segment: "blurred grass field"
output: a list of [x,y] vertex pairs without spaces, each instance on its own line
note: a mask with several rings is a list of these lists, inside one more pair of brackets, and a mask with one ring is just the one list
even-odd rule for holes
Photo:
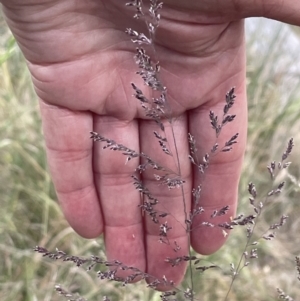
[[[64,300],[54,292],[54,285],[58,283],[75,290],[80,286],[81,294],[89,300],[101,300],[105,294],[113,296],[112,300],[158,300],[159,294],[147,291],[142,284],[120,289],[109,283],[101,284],[94,274],[89,274],[68,264],[61,264],[43,260],[39,254],[33,253],[32,248],[37,245],[45,246],[50,250],[57,248],[74,255],[103,254],[103,246],[101,240],[85,240],[77,236],[67,224],[62,216],[47,169],[45,152],[37,101],[22,54],[8,30],[2,18],[0,20],[0,206],[0,301],[38,301]],[[291,216],[274,241],[260,244],[259,248],[259,259],[243,270],[232,291],[229,300],[277,300],[276,287],[280,287],[296,300],[300,300],[300,286],[294,266],[294,255],[300,255],[300,111],[300,30],[266,20],[253,20],[247,26],[248,60],[249,136],[243,174],[240,185],[240,199],[239,212],[249,212],[247,186],[249,180],[256,184],[259,195],[264,196],[271,188],[266,166],[272,160],[279,160],[289,138],[294,137],[296,146],[291,157],[292,165],[286,174],[287,180],[286,190],[263,214],[257,230],[262,232],[273,220],[278,221],[282,213]],[[196,285],[200,300],[223,300],[231,278],[217,271],[209,271],[196,277]],[[242,252],[245,241],[245,234],[243,228],[233,232],[226,246],[206,259],[229,269],[229,263],[237,261]]]

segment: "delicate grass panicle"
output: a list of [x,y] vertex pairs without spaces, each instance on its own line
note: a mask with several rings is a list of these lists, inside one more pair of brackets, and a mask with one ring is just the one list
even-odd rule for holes
[[[250,264],[251,260],[258,258],[258,251],[256,247],[260,240],[272,240],[275,236],[275,231],[282,227],[288,216],[282,215],[279,221],[270,225],[263,234],[258,237],[254,236],[254,231],[265,206],[281,193],[285,183],[281,182],[275,185],[277,175],[291,164],[286,161],[294,147],[293,138],[289,141],[288,146],[279,162],[271,162],[268,169],[274,185],[265,198],[260,197],[253,183],[249,183],[248,190],[250,195],[249,200],[252,212],[247,215],[239,214],[235,217],[228,218],[229,222],[215,223],[215,217],[226,215],[229,209],[227,205],[210,213],[210,219],[201,223],[198,227],[217,227],[227,236],[227,231],[239,226],[246,227],[246,233],[244,250],[236,264],[230,262],[229,270],[222,264],[209,263],[203,266],[203,258],[194,254],[190,246],[190,237],[195,217],[203,213],[204,209],[200,206],[201,190],[201,182],[192,190],[193,204],[191,211],[188,211],[183,187],[186,183],[182,177],[178,150],[173,125],[176,121],[172,117],[172,109],[168,102],[168,92],[160,76],[160,65],[155,56],[155,47],[154,38],[159,25],[162,3],[155,0],[150,0],[150,7],[146,8],[141,0],[132,0],[125,5],[135,8],[134,18],[139,19],[147,25],[147,35],[127,27],[126,32],[137,47],[134,58],[138,68],[137,74],[141,76],[145,85],[152,91],[152,98],[147,97],[141,88],[131,82],[134,97],[138,100],[147,117],[155,121],[157,125],[157,130],[152,132],[164,154],[173,158],[176,163],[177,170],[172,170],[163,166],[144,152],[139,153],[107,137],[103,137],[100,133],[91,132],[92,141],[104,144],[103,149],[120,152],[126,157],[126,163],[137,158],[141,163],[132,174],[133,184],[143,197],[143,201],[139,206],[144,214],[150,217],[151,221],[156,224],[159,237],[158,243],[163,243],[170,246],[174,251],[174,257],[163,258],[165,262],[176,268],[181,262],[188,262],[187,284],[180,288],[175,286],[172,279],[167,279],[163,274],[159,279],[132,266],[128,266],[117,260],[111,261],[95,256],[85,258],[77,256],[72,256],[58,250],[52,252],[42,247],[36,247],[35,251],[46,257],[56,260],[71,261],[78,267],[84,266],[88,271],[96,270],[99,279],[105,279],[118,282],[125,286],[137,279],[146,279],[149,287],[153,289],[160,288],[164,286],[171,289],[160,294],[160,300],[202,300],[196,293],[194,273],[202,273],[207,270],[218,268],[221,274],[228,276],[228,288],[222,300],[228,300],[234,282],[239,275],[242,269]],[[141,175],[146,171],[153,170],[153,177],[163,189],[181,189],[184,212],[184,220],[178,221],[185,229],[189,245],[189,253],[182,256],[175,256],[182,247],[176,242],[172,246],[168,238],[169,232],[173,230],[173,226],[165,218],[171,213],[155,209],[161,201],[144,185]],[[225,125],[234,121],[235,115],[229,114],[235,102],[234,88],[231,88],[225,96],[224,106],[221,118],[213,111],[209,112],[208,121],[216,138],[215,144],[207,147],[207,152],[203,157],[199,158],[195,139],[192,133],[188,133],[188,141],[190,149],[189,160],[202,176],[203,181],[205,181],[205,172],[209,168],[212,158],[222,152],[230,152],[238,140],[238,132],[228,139],[224,145],[218,145],[218,139]],[[59,285],[54,288],[61,295],[70,300],[77,301],[86,299],[68,292]],[[170,125],[171,133],[171,138],[166,134],[165,125],[167,121]],[[278,289],[278,293],[286,300],[292,300],[282,291]],[[119,271],[128,271],[127,277],[119,277]],[[297,268],[299,273],[299,258],[297,258]],[[154,53],[151,57],[148,52]],[[109,297],[103,298],[108,301]]]
[[[288,301],[294,301],[294,299],[285,293],[282,289],[278,288],[277,287],[278,298],[281,299]],[[296,256],[295,259],[296,267],[298,276],[297,278],[300,282],[300,257],[298,256]]]

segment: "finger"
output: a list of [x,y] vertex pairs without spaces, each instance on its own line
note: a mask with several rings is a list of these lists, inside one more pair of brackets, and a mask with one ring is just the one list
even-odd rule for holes
[[40,100],[40,106],[43,122],[43,129],[45,137],[48,162],[50,170],[60,204],[67,220],[77,233],[84,237],[88,238],[97,237],[102,233],[103,225],[102,216],[99,202],[97,192],[94,185],[92,162],[92,142],[89,136],[89,133],[93,125],[93,121],[91,113],[87,112],[76,112],[63,108],[51,105]]
[[261,17],[261,16],[272,19],[287,23],[294,25],[300,26],[300,4],[298,1],[290,0],[280,1],[282,0],[272,0],[264,1],[266,0],[261,0],[261,5],[257,7],[261,7],[261,10],[259,11],[256,10],[255,13],[250,15],[251,16],[257,16]]
[[[94,168],[96,185],[100,198],[105,224],[105,228],[104,232],[106,251],[109,260],[118,260],[128,266],[132,266],[138,268],[143,271],[145,270],[145,254],[143,236],[143,227],[141,215],[141,211],[139,207],[141,199],[140,194],[134,187],[132,176],[136,168],[139,164],[139,157],[132,159],[126,163],[127,156],[123,155],[124,151],[118,151],[118,146],[116,151],[102,148],[107,144],[96,142],[94,148]],[[123,121],[112,117],[96,116],[94,123],[94,130],[104,136],[139,153],[139,146],[138,121]],[[118,273],[119,276],[123,276],[128,275],[128,273]]]
[[[177,284],[181,281],[184,275],[186,265],[183,261],[174,267],[166,261],[169,258],[174,259],[174,258],[188,255],[188,239],[185,221],[190,210],[191,190],[191,168],[188,159],[187,130],[187,118],[185,115],[173,120],[171,124],[166,121],[164,123],[165,131],[159,131],[159,128],[154,121],[141,121],[140,126],[141,150],[165,170],[153,169],[150,164],[142,174],[143,185],[145,189],[149,190],[150,200],[145,193],[144,200],[145,205],[152,202],[151,196],[158,200],[158,203],[153,205],[153,210],[149,210],[145,212],[146,249],[147,257],[147,272],[154,277],[147,280],[149,282],[156,278],[161,280],[163,276]],[[163,178],[159,181],[156,175],[161,177],[183,179],[185,183],[177,188],[169,189]],[[163,137],[168,139],[164,143],[170,154],[165,153],[159,143],[159,139],[152,133],[155,131]],[[171,288],[160,285],[156,288],[163,290]],[[158,215],[168,213],[167,217],[161,217]],[[170,230],[163,229],[163,225],[167,226]],[[174,139],[176,140],[176,146],[175,148]]]
[[[203,207],[204,213],[200,214],[193,220],[192,235],[192,246],[198,253],[205,254],[209,254],[215,252],[222,246],[226,239],[227,234],[217,225],[225,222],[229,222],[231,217],[235,215],[237,200],[237,192],[246,141],[247,123],[247,108],[245,90],[243,83],[236,91],[236,101],[229,114],[235,114],[236,117],[234,121],[224,126],[220,135],[217,140],[215,132],[209,124],[209,111],[213,110],[219,117],[221,123],[225,101],[217,102],[211,106],[208,104],[190,113],[190,131],[194,134],[198,151],[198,156],[201,162],[205,153],[209,153],[213,145],[217,142],[220,150],[229,139],[237,133],[239,133],[237,144],[233,145],[233,149],[229,152],[220,152],[210,158],[210,162],[208,167],[202,174],[195,166],[194,171],[194,189],[200,184],[202,188],[198,206]],[[213,212],[220,209],[225,206],[229,206],[229,210],[225,215],[211,218]],[[204,222],[213,223],[215,227],[200,226]],[[223,95],[218,95],[219,99],[225,98]]]

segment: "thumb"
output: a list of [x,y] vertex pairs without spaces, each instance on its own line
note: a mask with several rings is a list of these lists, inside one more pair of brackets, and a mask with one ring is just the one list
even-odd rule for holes
[[263,9],[262,12],[263,13],[262,17],[263,17],[276,20],[293,25],[295,25],[300,26],[300,1],[296,0],[261,0]]

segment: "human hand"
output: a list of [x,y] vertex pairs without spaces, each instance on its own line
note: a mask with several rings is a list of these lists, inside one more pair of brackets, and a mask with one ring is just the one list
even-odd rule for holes
[[[131,176],[139,161],[124,165],[124,157],[102,149],[100,144],[93,144],[89,137],[89,131],[96,131],[137,151],[143,151],[172,169],[174,161],[166,159],[152,133],[156,128],[155,123],[145,118],[143,109],[132,95],[131,81],[142,89],[143,85],[135,73],[136,67],[133,61],[134,48],[123,30],[128,27],[142,31],[140,23],[132,19],[132,12],[124,7],[124,3],[119,1],[89,1],[3,0],[4,10],[9,24],[26,58],[40,102],[49,164],[58,197],[65,215],[71,226],[81,235],[88,238],[96,237],[104,231],[108,259],[117,259],[129,265],[135,266],[158,277],[164,275],[178,283],[182,278],[184,265],[176,275],[163,259],[174,256],[172,248],[175,239],[181,248],[178,256],[187,254],[188,240],[185,230],[178,221],[185,222],[181,191],[173,190],[166,195],[162,187],[153,182],[152,175],[145,174],[144,183],[163,205],[163,210],[171,213],[167,222],[173,229],[168,233],[171,247],[158,244],[158,228],[146,217],[145,224],[139,208],[140,196],[133,186]],[[192,170],[188,158],[187,132],[192,132],[198,143],[199,155],[208,151],[216,139],[210,129],[208,115],[210,110],[217,112],[222,110],[225,94],[232,86],[236,87],[237,100],[233,110],[237,116],[234,124],[224,128],[219,144],[239,131],[239,143],[231,153],[221,154],[216,157],[206,172],[202,188],[201,203],[207,213],[198,217],[195,224],[208,220],[212,211],[227,205],[231,206],[229,213],[217,221],[225,220],[234,215],[237,196],[237,188],[246,138],[247,124],[245,85],[245,62],[243,18],[256,15],[271,17],[296,24],[297,3],[286,0],[278,10],[275,1],[261,1],[261,5],[247,1],[222,1],[168,1],[164,5],[160,27],[157,33],[157,56],[161,63],[161,74],[164,85],[168,88],[168,99],[175,119],[174,126],[185,184],[185,195],[190,209],[191,189],[199,184],[200,177],[197,172]],[[216,251],[225,240],[220,229],[198,228],[192,232],[192,245],[196,251],[205,254]]]

